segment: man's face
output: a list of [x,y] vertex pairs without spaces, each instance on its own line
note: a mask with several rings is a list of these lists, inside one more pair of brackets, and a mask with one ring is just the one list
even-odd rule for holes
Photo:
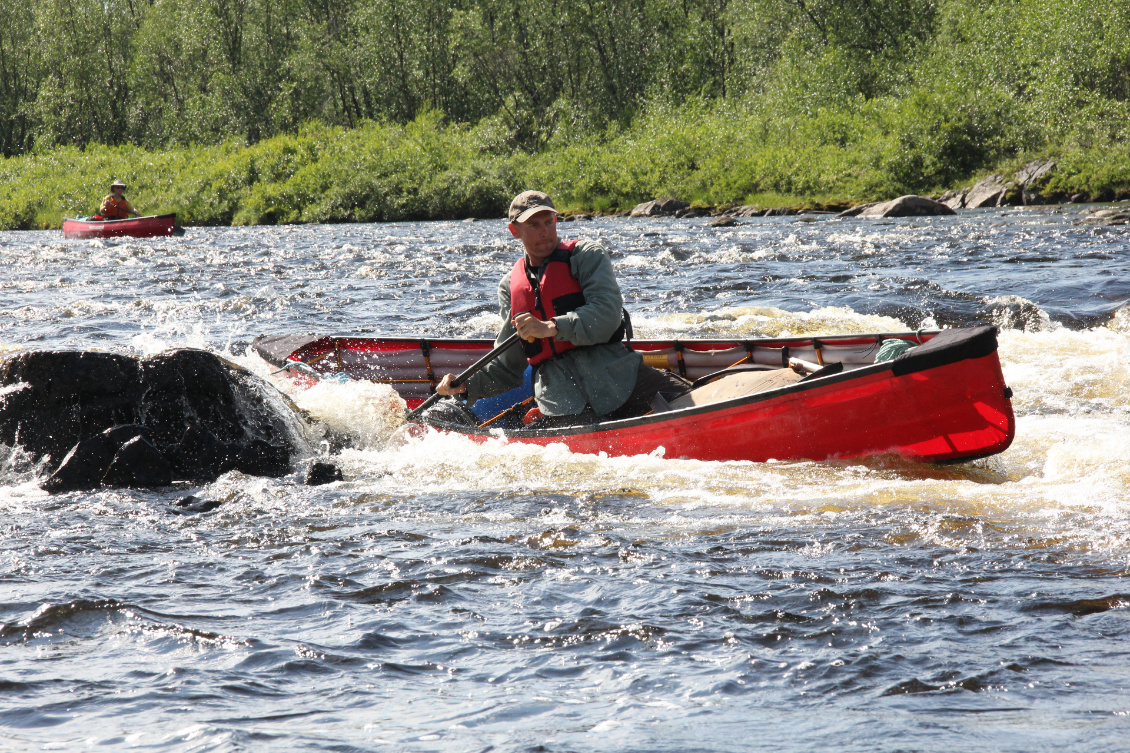
[[510,223],[508,227],[513,236],[521,241],[531,262],[535,266],[541,266],[554,251],[558,243],[556,228],[556,213],[550,209],[535,214],[522,223]]

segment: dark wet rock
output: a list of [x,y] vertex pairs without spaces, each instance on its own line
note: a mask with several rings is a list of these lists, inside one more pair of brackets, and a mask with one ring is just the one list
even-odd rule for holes
[[890,696],[910,694],[928,693],[941,690],[943,686],[933,685],[921,681],[916,678],[899,683],[885,690],[881,696]]
[[1014,296],[1007,296],[993,300],[980,312],[985,321],[990,321],[1003,329],[1018,330],[1029,332],[1041,331],[1047,328],[1049,321],[1048,315],[1040,309],[1038,305],[1026,299]]
[[171,465],[179,478],[198,481],[209,481],[230,470],[237,470],[245,474],[278,477],[290,472],[291,447],[287,445],[270,443],[261,439],[252,439],[246,442],[224,443],[205,427],[193,426],[186,430],[180,441],[166,450]]
[[169,447],[165,453],[177,477],[189,480],[211,480],[234,467],[229,446],[222,442],[209,429],[194,425],[186,429],[179,442]]
[[697,218],[711,215],[709,208],[697,207],[689,207],[687,208],[676,211],[674,216],[677,218]]
[[731,227],[739,224],[735,218],[729,215],[720,215],[709,220],[706,224],[711,227]]
[[222,502],[218,500],[211,500],[189,495],[178,501],[173,508],[173,511],[182,514],[188,514],[208,512],[220,506]]
[[630,213],[630,217],[648,217],[673,216],[678,212],[689,208],[689,203],[676,199],[666,198],[664,199],[657,199],[638,204]]
[[245,445],[229,448],[237,451],[234,455],[234,468],[247,475],[278,477],[283,476],[290,472],[290,447],[285,445],[278,445],[269,443],[261,439],[253,439]]
[[908,217],[923,216],[952,215],[956,212],[947,205],[926,197],[915,195],[906,195],[893,200],[876,204],[864,210],[859,216],[864,217]]
[[[143,359],[107,353],[63,351],[24,352],[0,362],[0,387],[17,387],[0,400],[0,443],[21,447],[34,458],[70,458],[66,470],[62,466],[43,486],[57,492],[102,478],[120,447],[135,435],[141,426],[147,443],[164,455],[176,479],[211,480],[228,465],[250,473],[279,476],[288,473],[290,452],[300,440],[299,420],[288,403],[275,389],[247,371],[202,350],[176,350]],[[180,446],[188,430],[195,429],[196,457],[208,460],[199,471],[191,466],[189,448]],[[217,465],[205,446],[223,454],[225,460]],[[111,435],[81,446],[111,428]],[[209,435],[224,448],[217,451]]]
[[798,214],[797,210],[785,207],[777,207],[765,210],[762,214],[762,216],[789,216]]
[[143,437],[139,435],[125,442],[117,451],[102,480],[102,485],[112,487],[151,488],[171,485],[172,481],[172,473],[170,465],[161,452]]
[[1070,203],[1086,203],[1089,199],[1088,195],[1084,193],[1077,193],[1070,196],[1069,199]]
[[306,476],[305,484],[311,486],[322,485],[338,481],[342,481],[344,477],[340,469],[333,464],[319,461],[312,464]]
[[562,221],[566,222],[575,221],[592,221],[593,217],[588,214],[578,213],[574,214],[568,215],[562,218]]
[[137,424],[126,424],[115,426],[105,430],[102,434],[119,447],[135,437],[141,436],[148,439],[148,431],[143,425]]
[[128,441],[143,434],[144,428],[133,424],[110,428],[94,436],[77,443],[63,459],[58,468],[41,486],[46,492],[57,493],[93,489],[98,487],[114,459],[120,447]]

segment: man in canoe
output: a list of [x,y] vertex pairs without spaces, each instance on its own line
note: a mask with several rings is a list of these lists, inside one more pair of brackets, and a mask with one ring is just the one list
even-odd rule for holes
[[108,220],[125,219],[132,215],[136,217],[141,216],[124,196],[127,185],[118,178],[110,186],[111,193],[103,199],[99,213],[102,218]]
[[557,233],[557,212],[548,195],[537,191],[525,191],[513,199],[508,214],[510,233],[521,242],[525,253],[500,281],[497,298],[504,323],[495,343],[501,343],[516,331],[522,339],[521,346],[510,347],[461,386],[452,389],[453,374],[446,374],[435,391],[447,396],[465,392],[469,403],[521,386],[527,364],[534,367],[534,395],[542,417],[531,428],[588,423],[631,417],[647,413],[657,392],[678,394],[687,390],[690,384],[679,376],[643,365],[641,356],[624,345],[626,322],[623,300],[607,250],[598,242],[587,240],[560,242]]

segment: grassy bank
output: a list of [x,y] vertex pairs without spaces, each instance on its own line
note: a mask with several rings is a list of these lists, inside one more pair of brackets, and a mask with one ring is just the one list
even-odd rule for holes
[[1067,194],[1084,193],[1096,200],[1130,196],[1130,148],[1118,138],[1059,144],[1001,144],[985,131],[983,112],[971,108],[967,121],[940,115],[926,103],[904,100],[872,100],[859,106],[784,118],[732,105],[694,103],[677,108],[652,108],[626,129],[590,134],[564,134],[533,155],[498,147],[488,121],[474,127],[447,124],[438,114],[426,114],[405,125],[369,122],[353,129],[316,125],[249,145],[240,142],[150,150],[128,146],[59,147],[0,161],[0,227],[7,229],[58,228],[64,216],[94,213],[112,178],[130,183],[130,198],[144,214],[176,212],[182,224],[204,225],[419,220],[502,216],[512,194],[532,186],[548,191],[565,211],[608,212],[629,209],[640,201],[666,195],[709,206],[756,203],[766,206],[844,206],[911,193],[935,194],[965,186],[991,171],[1010,173],[1030,158],[1056,158],[1060,168],[1047,189]]

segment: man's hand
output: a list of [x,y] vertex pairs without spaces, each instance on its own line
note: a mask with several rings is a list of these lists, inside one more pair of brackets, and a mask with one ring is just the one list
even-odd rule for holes
[[445,396],[449,396],[466,392],[466,386],[462,384],[456,387],[452,387],[452,382],[455,378],[455,374],[447,373],[437,386],[435,391],[439,394]]
[[540,320],[528,313],[520,313],[512,321],[520,337],[525,340],[532,342],[537,339],[555,337],[557,333],[557,325],[553,320],[545,321]]

